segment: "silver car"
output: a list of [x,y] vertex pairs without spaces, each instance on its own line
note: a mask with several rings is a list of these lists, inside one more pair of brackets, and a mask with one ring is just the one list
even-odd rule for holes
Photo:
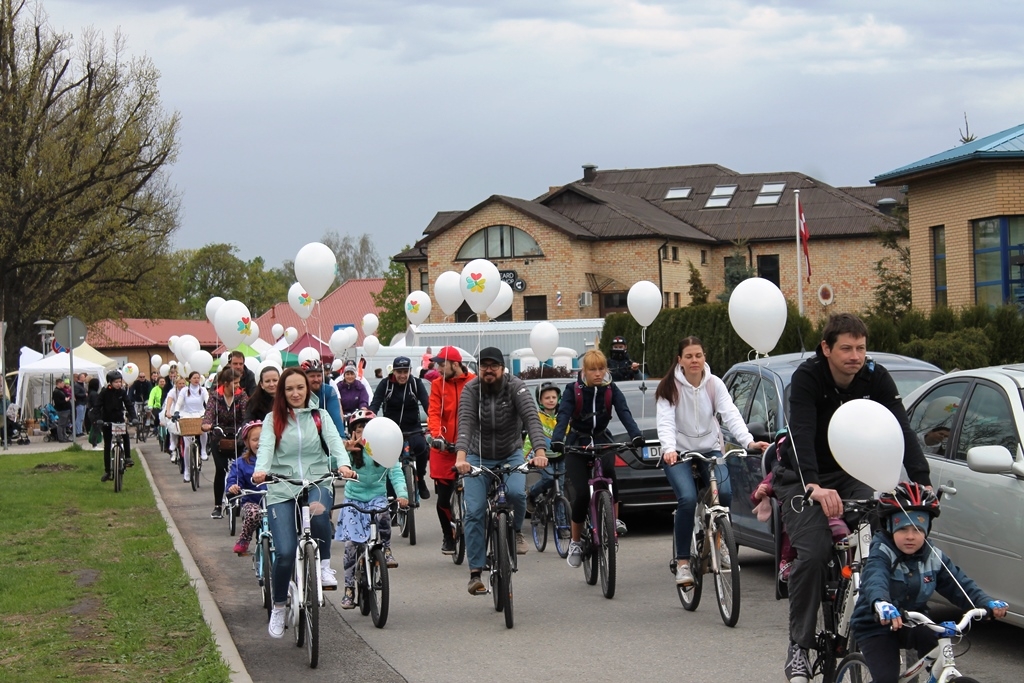
[[930,463],[932,483],[943,491],[940,517],[935,521],[930,538],[990,595],[1009,602],[1008,622],[1024,628],[1024,546],[1024,453],[1021,448],[1024,423],[1024,364],[954,372],[924,384],[904,398],[910,422]]

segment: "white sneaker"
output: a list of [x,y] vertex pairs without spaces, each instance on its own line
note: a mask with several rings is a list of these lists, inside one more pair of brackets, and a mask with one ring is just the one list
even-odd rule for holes
[[328,567],[321,567],[321,585],[324,590],[337,590],[338,582],[336,578],[336,571]]
[[582,548],[579,542],[571,541],[567,553],[567,562],[571,568],[579,568],[582,563]]
[[268,630],[271,637],[279,639],[283,637],[285,628],[286,610],[285,606],[274,606],[271,613]]
[[209,457],[208,453],[204,453],[201,453],[201,460],[205,461],[209,459]]
[[678,563],[675,576],[676,584],[688,588],[694,584],[694,579],[689,564]]
[[191,469],[187,468],[184,470],[183,481],[185,483],[189,483],[190,481],[190,470]]

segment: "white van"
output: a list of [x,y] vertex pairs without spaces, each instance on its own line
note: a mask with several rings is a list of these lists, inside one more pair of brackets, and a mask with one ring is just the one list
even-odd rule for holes
[[[367,362],[364,376],[372,386],[376,386],[375,370],[380,367],[382,376],[386,377],[391,371],[395,358],[402,356],[410,358],[413,374],[418,377],[423,355],[430,349],[430,357],[434,356],[439,352],[441,347],[411,346],[386,347],[382,346],[373,357],[366,357],[364,353],[363,347],[356,347],[354,358],[360,359],[365,357]],[[461,354],[464,363],[472,372],[476,372],[477,361],[467,350],[455,346]]]

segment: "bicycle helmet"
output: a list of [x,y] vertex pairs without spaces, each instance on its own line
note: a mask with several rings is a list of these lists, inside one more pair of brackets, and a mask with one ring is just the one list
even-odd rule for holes
[[921,528],[927,534],[930,530],[931,521],[939,516],[940,512],[939,500],[934,492],[914,482],[900,482],[893,491],[881,493],[878,500],[878,511],[881,518],[887,521],[887,527],[890,533],[911,525]]
[[356,427],[367,422],[377,416],[367,408],[361,408],[354,411],[350,415],[347,422],[347,428],[350,434],[354,429]]
[[561,390],[555,383],[548,381],[544,381],[536,390],[535,394],[538,405],[539,403],[540,405],[541,397],[547,390],[553,390],[557,392],[558,398],[560,401],[561,394]]
[[317,359],[302,361],[301,368],[305,373],[313,372],[322,372],[323,368],[321,361]]
[[244,445],[246,442],[247,436],[252,429],[258,427],[262,427],[262,420],[254,420],[244,424],[239,431],[237,441]]
[[624,337],[620,336],[615,336],[612,341],[612,346],[621,345],[625,346],[626,344]]
[[106,376],[106,380],[108,384],[112,384],[113,382],[124,378],[119,371],[114,370],[107,373]]

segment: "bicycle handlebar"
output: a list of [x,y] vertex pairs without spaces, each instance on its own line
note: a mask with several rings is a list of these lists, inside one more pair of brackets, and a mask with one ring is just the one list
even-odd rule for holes
[[328,480],[341,479],[344,481],[358,481],[358,476],[354,473],[352,477],[341,477],[333,473],[328,473],[317,479],[313,480],[309,480],[301,479],[297,480],[274,473],[267,473],[265,480],[270,483],[286,483],[306,488],[322,483]]
[[621,442],[623,443],[610,443],[594,444],[584,447],[565,445],[563,449],[563,454],[567,454],[571,453],[596,457],[612,451],[619,452],[626,450],[631,450],[635,451],[635,447],[630,443]]
[[[911,624],[917,626],[924,626],[937,633],[943,633],[947,631],[944,626],[937,624],[926,615],[918,612],[908,611],[904,613],[904,619]],[[991,611],[985,608],[976,608],[966,612],[961,619],[956,625],[956,630],[961,633],[964,631],[972,620],[979,620],[991,616]]]
[[337,503],[332,506],[332,510],[344,508],[346,507],[354,509],[361,513],[371,515],[385,513],[390,511],[391,505],[397,501],[397,497],[388,497],[388,505],[381,509],[365,508],[361,507],[355,503],[348,501]]
[[[469,473],[459,475],[466,477],[474,477],[486,474],[496,478],[502,474],[510,474],[514,472],[520,472],[525,473],[530,469],[534,467],[530,460],[514,467],[506,463],[495,468],[481,467],[470,465],[471,469]],[[457,471],[454,467],[452,471]]]

